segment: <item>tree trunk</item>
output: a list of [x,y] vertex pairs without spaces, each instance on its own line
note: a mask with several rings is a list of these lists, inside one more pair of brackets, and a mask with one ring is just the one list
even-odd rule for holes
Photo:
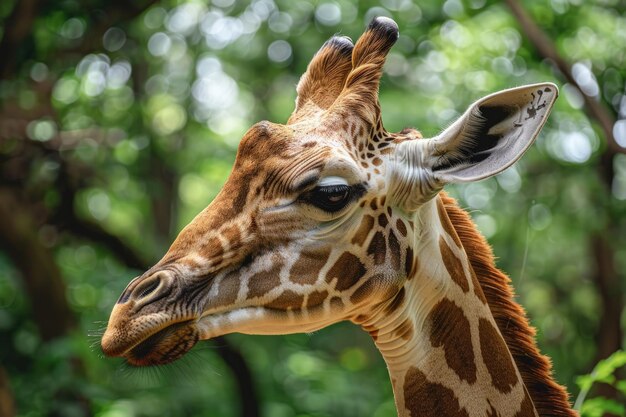
[[76,319],[67,302],[65,294],[66,288],[60,272],[50,252],[39,240],[38,229],[34,223],[27,207],[19,201],[15,195],[5,188],[0,188],[0,245],[9,255],[16,266],[20,270],[24,283],[24,287],[30,301],[34,319],[40,333],[42,340],[46,341],[66,335],[77,326]]
[[0,365],[0,417],[15,417],[15,411],[12,391],[10,385],[8,377],[4,369]]

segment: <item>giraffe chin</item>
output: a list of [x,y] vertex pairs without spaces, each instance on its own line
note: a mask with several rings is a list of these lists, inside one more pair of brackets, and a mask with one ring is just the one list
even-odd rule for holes
[[199,340],[199,333],[197,328],[193,322],[188,321],[171,325],[151,335],[124,354],[124,356],[128,363],[133,366],[144,366],[163,365],[174,361],[178,359],[188,352]]

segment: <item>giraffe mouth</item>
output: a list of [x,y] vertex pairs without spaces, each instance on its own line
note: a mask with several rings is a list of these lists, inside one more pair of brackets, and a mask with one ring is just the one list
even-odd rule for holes
[[129,364],[135,366],[142,366],[161,365],[166,364],[178,359],[190,350],[199,340],[199,332],[193,321],[186,321],[172,324],[150,335],[129,350],[123,355]]

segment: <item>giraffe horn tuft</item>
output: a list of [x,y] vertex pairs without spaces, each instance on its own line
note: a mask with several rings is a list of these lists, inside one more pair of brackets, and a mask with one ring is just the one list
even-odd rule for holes
[[356,43],[352,52],[352,68],[346,79],[342,93],[333,105],[334,110],[340,114],[357,112],[367,123],[374,125],[378,120],[381,113],[378,104],[378,90],[383,68],[387,54],[398,39],[399,35],[398,25],[392,19],[385,17],[376,17],[371,21],[366,30]]

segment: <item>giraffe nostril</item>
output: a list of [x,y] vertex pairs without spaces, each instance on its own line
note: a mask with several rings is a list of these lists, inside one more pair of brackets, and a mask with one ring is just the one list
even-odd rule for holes
[[151,276],[146,279],[135,288],[132,292],[131,297],[136,300],[141,300],[152,295],[161,286],[163,279],[163,273],[158,273]]
[[137,297],[138,298],[143,298],[156,290],[160,283],[161,282],[157,280],[153,280],[145,285],[145,286],[138,288],[139,293]]

